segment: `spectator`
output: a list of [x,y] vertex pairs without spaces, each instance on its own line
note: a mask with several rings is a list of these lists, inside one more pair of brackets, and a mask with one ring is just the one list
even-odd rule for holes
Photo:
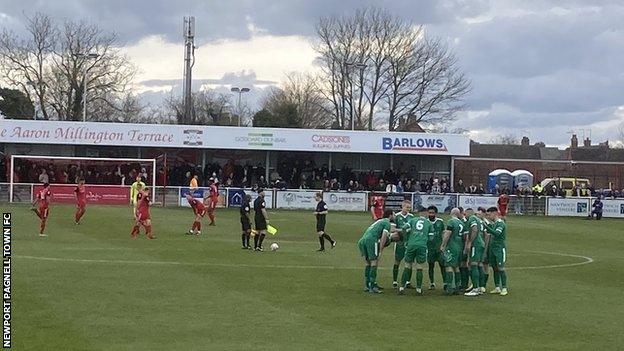
[[404,188],[402,182],[403,181],[398,181],[397,185],[396,186],[396,192],[398,193],[402,193],[404,192]]
[[347,188],[347,192],[352,192],[356,191],[355,188],[355,182],[352,180],[351,179],[348,183]]
[[601,196],[599,194],[596,199],[593,203],[592,206],[592,210],[589,216],[590,219],[593,219],[594,215],[596,216],[596,220],[601,220],[603,212],[603,204],[601,200]]
[[430,192],[432,194],[440,194],[441,192],[441,188],[438,182],[436,180],[431,187]]
[[49,183],[49,177],[45,168],[42,168],[38,178],[40,184],[41,183]]
[[340,184],[336,178],[335,178],[331,180],[330,188],[332,191],[336,191],[340,190]]
[[389,182],[386,187],[385,191],[388,193],[396,193],[397,191],[397,186]]
[[462,179],[459,179],[458,184],[455,188],[456,192],[459,193],[465,193],[466,191],[466,189]]
[[468,189],[468,193],[472,194],[476,194],[477,188],[477,186],[473,184],[471,184]]
[[332,191],[330,182],[327,178],[325,181],[324,179],[323,190],[325,192]]
[[380,179],[378,184],[374,187],[374,190],[378,191],[382,191],[382,192],[386,190],[386,185],[384,179]]
[[522,215],[523,213],[524,195],[522,187],[519,184],[515,189],[515,193],[516,197],[514,203],[514,210],[516,215]]
[[494,188],[492,190],[492,194],[495,196],[499,196],[501,194],[500,189],[500,188],[499,184],[495,184]]
[[479,185],[475,192],[475,194],[477,194],[481,195],[485,194],[485,190],[483,184],[481,183],[479,183]]

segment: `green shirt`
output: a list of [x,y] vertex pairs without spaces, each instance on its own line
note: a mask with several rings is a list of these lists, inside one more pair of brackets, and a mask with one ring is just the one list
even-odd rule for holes
[[468,218],[464,217],[460,219],[463,225],[462,240],[464,242],[466,241],[470,230],[470,225],[468,222]]
[[473,215],[468,218],[469,232],[472,232],[472,228],[475,227],[477,228],[477,234],[472,243],[472,246],[481,248],[485,247],[485,242],[483,236],[484,226],[483,222],[478,216],[474,215]]
[[130,199],[132,203],[136,202],[136,198],[138,194],[138,186],[139,184],[142,185],[142,188],[145,188],[145,183],[136,181],[131,185],[130,192]]
[[390,231],[391,229],[390,220],[387,218],[383,218],[376,221],[369,226],[366,230],[362,236],[362,239],[367,240],[375,241],[379,240],[382,236],[384,230]]
[[[397,228],[402,229],[411,219],[415,218],[413,214],[412,213],[408,213],[404,215],[400,212],[395,215],[395,221]],[[405,234],[404,232],[402,236],[401,234],[401,240],[397,243],[401,243],[405,241]]]
[[433,221],[429,220],[431,224],[429,233],[428,248],[431,250],[439,250],[443,237],[443,232],[445,227],[444,222],[441,218],[436,217]]
[[452,218],[448,221],[446,229],[450,231],[451,233],[447,243],[447,248],[452,250],[461,252],[463,248],[463,244],[462,239],[464,231],[464,226],[463,221],[457,218]]
[[407,246],[413,246],[426,247],[427,245],[430,228],[432,225],[430,221],[423,217],[413,218],[401,228],[407,233],[405,240],[406,240]]
[[505,240],[506,242],[506,224],[503,220],[499,218],[494,223],[486,224],[485,227],[486,231],[491,234],[490,247],[497,248],[506,248]]

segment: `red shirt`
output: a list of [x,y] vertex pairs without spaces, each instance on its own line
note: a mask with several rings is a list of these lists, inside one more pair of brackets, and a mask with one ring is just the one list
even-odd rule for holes
[[51,194],[49,188],[43,188],[37,195],[37,199],[39,199],[38,203],[40,207],[45,207],[46,209],[49,205]]
[[192,200],[188,200],[188,201],[190,205],[196,213],[200,213],[205,210],[205,206],[202,202],[197,200],[198,199],[193,198]]
[[509,197],[505,194],[504,194],[499,197],[498,202],[499,207],[504,208],[506,208],[509,202]]
[[83,186],[77,185],[74,191],[76,194],[76,199],[78,204],[81,205],[85,205],[86,203],[86,189],[84,185]]
[[149,195],[147,195],[142,192],[140,192],[137,196],[138,205],[137,210],[140,213],[149,213],[150,199]]
[[210,193],[209,198],[210,196],[211,201],[216,202],[218,201],[218,198],[219,194],[217,186],[215,184],[211,184],[213,185],[210,185]]
[[382,218],[383,214],[383,203],[379,197],[374,197],[372,206],[374,207],[374,211],[375,219],[379,219]]

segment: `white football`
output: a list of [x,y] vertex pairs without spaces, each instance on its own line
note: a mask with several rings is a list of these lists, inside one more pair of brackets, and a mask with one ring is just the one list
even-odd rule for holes
[[274,242],[274,244],[273,242],[270,246],[270,249],[271,251],[275,251],[279,249],[279,245],[278,244]]

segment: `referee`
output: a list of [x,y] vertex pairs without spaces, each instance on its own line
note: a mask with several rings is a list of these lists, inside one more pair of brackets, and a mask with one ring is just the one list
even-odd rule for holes
[[264,189],[261,188],[257,190],[258,196],[254,201],[254,216],[255,228],[257,232],[254,238],[254,251],[263,251],[262,244],[264,239],[266,235],[267,226],[269,221],[268,216],[266,209]]
[[325,252],[325,238],[331,243],[332,249],[336,246],[336,241],[331,238],[325,231],[326,220],[326,216],[328,212],[327,204],[323,200],[323,196],[321,192],[317,192],[315,196],[317,203],[316,209],[314,213],[316,217],[316,229],[319,240],[320,246],[319,252]]

